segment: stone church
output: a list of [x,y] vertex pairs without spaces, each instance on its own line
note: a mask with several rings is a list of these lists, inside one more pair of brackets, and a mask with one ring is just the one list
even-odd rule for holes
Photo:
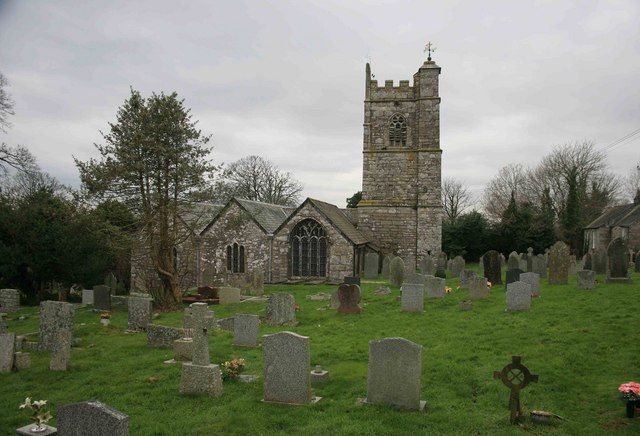
[[[310,197],[294,208],[234,198],[226,204],[205,207],[205,225],[193,225],[191,229],[192,238],[176,250],[183,273],[183,288],[224,283],[236,283],[234,279],[259,269],[263,271],[265,283],[274,283],[302,280],[341,282],[344,276],[360,275],[364,268],[364,256],[369,251],[396,255],[403,257],[408,270],[414,270],[424,255],[441,251],[441,194],[440,101],[438,89],[440,66],[428,59],[413,76],[413,85],[402,79],[396,87],[393,80],[386,80],[382,87],[372,77],[370,65],[366,64],[363,137],[363,168],[362,199],[356,208],[345,209]],[[146,269],[139,263],[132,262],[132,287],[140,289],[152,285]]]

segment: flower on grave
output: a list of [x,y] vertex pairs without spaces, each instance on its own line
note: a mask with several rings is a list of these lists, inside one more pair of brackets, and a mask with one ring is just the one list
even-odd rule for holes
[[111,317],[111,312],[107,311],[102,311],[100,315],[100,318],[103,319],[110,319]]
[[36,424],[40,426],[45,424],[52,419],[52,415],[47,406],[47,400],[42,400],[32,401],[31,397],[27,397],[24,402],[24,403],[19,406],[19,409],[27,409],[31,410],[31,420]]
[[618,390],[626,400],[633,401],[640,401],[640,383],[635,382],[631,380],[630,382],[624,383],[619,386]]
[[450,294],[452,289],[450,288],[452,287],[445,287],[445,292],[446,294]]
[[245,364],[245,359],[240,358],[227,361],[221,364],[222,376],[223,381],[232,380],[237,378],[244,370]]
[[492,287],[492,283],[489,281],[487,281],[487,287],[490,288]]

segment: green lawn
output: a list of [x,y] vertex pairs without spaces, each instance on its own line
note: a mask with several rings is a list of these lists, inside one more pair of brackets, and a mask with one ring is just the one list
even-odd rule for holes
[[[10,434],[29,420],[17,407],[26,396],[48,400],[53,406],[91,399],[102,401],[131,416],[131,435],[234,434],[511,434],[520,432],[570,434],[640,433],[640,420],[628,420],[616,389],[621,382],[640,379],[639,352],[640,275],[636,275],[634,285],[599,285],[595,291],[577,291],[574,278],[567,286],[542,286],[542,297],[534,300],[530,312],[506,313],[504,286],[494,287],[490,300],[475,302],[473,312],[459,311],[458,304],[468,293],[455,290],[458,280],[446,280],[455,289],[442,301],[426,300],[424,314],[400,313],[397,288],[388,296],[373,296],[373,290],[381,283],[363,282],[364,313],[344,316],[326,308],[329,302],[311,302],[304,297],[308,294],[333,291],[336,286],[266,286],[266,292],[285,291],[294,294],[300,307],[297,328],[261,327],[264,334],[288,329],[311,338],[311,365],[320,364],[330,371],[330,382],[314,388],[315,394],[324,398],[319,404],[304,406],[262,404],[262,380],[249,384],[225,381],[222,398],[179,396],[180,366],[162,364],[173,356],[171,350],[146,348],[146,334],[125,334],[127,309],[115,309],[111,328],[100,327],[98,315],[87,309],[76,310],[76,337],[82,338],[82,345],[73,349],[68,373],[48,371],[49,354],[32,352],[32,368],[19,373],[0,374],[0,434]],[[423,345],[422,397],[429,404],[426,412],[404,412],[376,406],[356,406],[356,399],[365,396],[369,339],[399,336]],[[564,417],[568,420],[551,427],[523,424],[519,428],[508,425],[508,389],[492,378],[493,371],[501,369],[515,354],[523,356],[523,363],[540,378],[520,395],[525,410],[548,410]],[[220,331],[210,333],[210,353],[213,364],[238,356],[247,359],[247,373],[262,375],[261,349],[234,349],[230,332]],[[9,316],[10,330],[19,333],[37,332],[37,311],[31,308]],[[230,306],[212,308],[220,318],[238,313],[265,314],[265,304],[242,303]],[[183,313],[162,314],[154,323],[180,327]],[[16,319],[21,313],[30,315],[24,322]]]

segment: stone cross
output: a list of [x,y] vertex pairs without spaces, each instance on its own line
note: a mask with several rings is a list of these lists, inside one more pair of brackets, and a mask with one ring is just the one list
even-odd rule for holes
[[522,413],[520,402],[520,390],[526,387],[529,383],[538,381],[538,375],[531,374],[529,370],[521,362],[521,356],[512,356],[512,362],[508,364],[500,371],[494,371],[493,375],[494,379],[500,379],[504,385],[510,389],[510,397],[509,401],[510,415],[510,422],[513,424],[517,423],[521,417]]

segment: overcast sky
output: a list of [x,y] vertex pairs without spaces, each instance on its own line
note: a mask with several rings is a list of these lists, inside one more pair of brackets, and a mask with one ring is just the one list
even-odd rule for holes
[[[1,141],[25,145],[35,154],[42,167],[65,183],[76,186],[80,183],[71,155],[84,159],[97,155],[93,146],[133,86],[144,93],[176,90],[186,101],[204,132],[213,133],[214,157],[218,163],[229,162],[250,154],[263,155],[294,175],[305,185],[304,194],[343,206],[345,198],[361,188],[364,69],[368,56],[378,81],[411,79],[426,57],[422,50],[427,39],[438,46],[434,58],[443,70],[440,78],[443,175],[464,179],[478,193],[503,165],[513,162],[535,163],[555,145],[575,140],[591,139],[602,147],[640,127],[640,1],[414,1],[187,1],[0,1],[0,71],[8,78],[16,112],[10,132]],[[613,149],[608,155],[611,168],[625,174],[640,160],[640,134],[636,140]]]

